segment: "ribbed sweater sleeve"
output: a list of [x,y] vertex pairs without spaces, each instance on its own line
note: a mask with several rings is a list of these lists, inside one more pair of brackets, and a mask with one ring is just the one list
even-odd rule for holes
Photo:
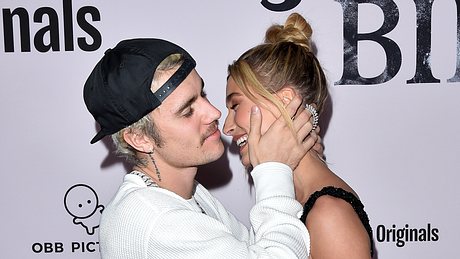
[[102,259],[140,259],[161,258],[170,259],[211,258],[215,259],[244,258],[308,258],[309,236],[305,226],[297,217],[303,207],[295,200],[292,179],[292,172],[290,168],[278,163],[266,163],[255,167],[253,171],[257,200],[250,213],[251,228],[248,229],[223,207],[223,205],[201,186],[197,187],[196,199],[207,212],[203,214],[180,197],[164,189],[136,186],[141,180],[133,177],[122,187],[112,203],[104,211],[100,227],[100,246]]
[[251,173],[256,191],[256,205],[251,209],[250,216],[251,225],[253,229],[251,237],[254,238],[252,242],[265,251],[270,257],[277,258],[308,258],[310,246],[310,239],[309,234],[304,224],[298,220],[302,210],[302,205],[295,200],[295,191],[294,191],[292,170],[286,165],[274,162],[268,162],[256,166]]

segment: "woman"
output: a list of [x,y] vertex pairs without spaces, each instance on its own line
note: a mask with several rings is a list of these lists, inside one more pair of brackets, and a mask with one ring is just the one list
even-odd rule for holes
[[[294,13],[289,16],[284,25],[272,25],[266,32],[266,38],[264,43],[248,50],[229,66],[226,94],[228,113],[224,127],[224,133],[231,136],[240,149],[241,161],[247,168],[251,167],[248,150],[252,142],[248,140],[250,109],[256,105],[261,110],[263,121],[261,128],[262,132],[266,131],[279,116],[283,116],[286,120],[291,121],[284,108],[295,96],[300,96],[307,107],[315,113],[311,107],[315,107],[320,115],[328,95],[326,78],[320,65],[311,49],[310,39],[312,32],[311,27],[301,15]],[[301,218],[308,228],[311,238],[311,258],[371,258],[373,253],[372,229],[369,224],[369,220],[357,195],[349,185],[330,170],[325,162],[315,150],[310,150],[303,158],[294,171],[294,180],[297,200],[304,205],[304,212]]]

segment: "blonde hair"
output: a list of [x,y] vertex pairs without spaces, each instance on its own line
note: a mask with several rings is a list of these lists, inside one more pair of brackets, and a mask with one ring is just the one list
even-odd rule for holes
[[283,104],[274,94],[284,87],[290,87],[296,90],[298,94],[302,97],[304,104],[315,104],[319,113],[322,111],[325,101],[328,97],[327,81],[321,66],[315,55],[312,51],[311,43],[312,29],[308,22],[298,13],[292,13],[287,19],[284,25],[275,24],[269,27],[265,33],[265,42],[250,49],[244,53],[228,67],[228,73],[234,80],[246,96],[259,105],[260,103],[258,96],[274,104],[279,110],[288,123],[293,123]]
[[[150,137],[155,142],[157,147],[161,147],[164,143],[159,132],[156,127],[154,122],[151,117],[151,113],[150,112],[138,121],[113,134],[112,135],[112,139],[115,146],[115,152],[118,156],[123,157],[129,162],[138,165],[145,165],[146,163],[145,159],[139,157],[136,150],[125,141],[123,135],[124,132],[142,134]],[[164,74],[169,73],[174,69],[181,66],[183,62],[183,57],[179,54],[172,54],[163,60],[158,66],[154,74],[151,86],[151,91],[154,92],[160,87],[159,81]]]

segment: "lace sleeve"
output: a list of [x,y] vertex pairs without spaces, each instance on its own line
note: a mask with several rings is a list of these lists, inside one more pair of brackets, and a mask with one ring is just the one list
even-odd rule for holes
[[367,232],[369,236],[371,244],[371,258],[374,254],[373,247],[374,244],[373,239],[372,229],[369,223],[369,219],[367,214],[364,209],[364,205],[362,203],[354,194],[343,189],[332,186],[328,186],[323,188],[323,189],[312,194],[304,205],[303,213],[300,219],[304,223],[308,214],[311,209],[318,198],[324,195],[327,195],[342,199],[349,203],[353,208],[359,217]]

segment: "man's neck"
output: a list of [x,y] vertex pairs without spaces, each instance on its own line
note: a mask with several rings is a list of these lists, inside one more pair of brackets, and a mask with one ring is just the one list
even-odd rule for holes
[[152,178],[152,179],[159,187],[170,191],[175,193],[185,199],[190,199],[194,193],[195,183],[195,178],[197,171],[197,167],[180,168],[176,168],[164,165],[158,165],[161,179],[161,182],[158,177],[155,169],[150,167],[143,167],[135,166],[132,170],[137,170],[142,172]]

